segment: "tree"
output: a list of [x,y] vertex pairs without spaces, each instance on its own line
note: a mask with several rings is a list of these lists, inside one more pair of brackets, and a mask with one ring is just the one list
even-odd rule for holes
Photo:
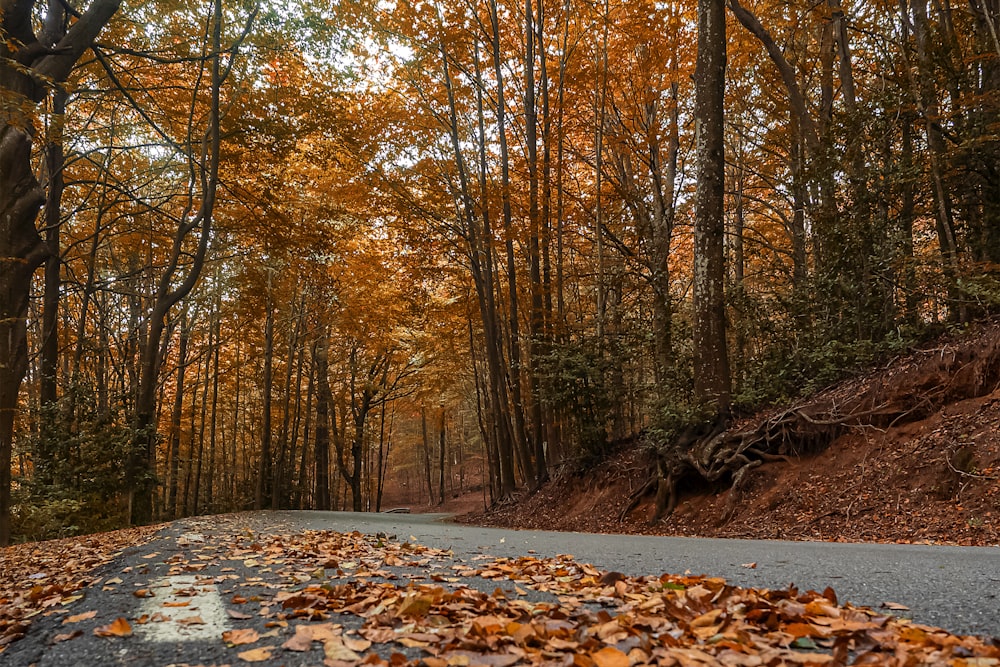
[[724,262],[724,167],[724,103],[726,56],[725,0],[698,0],[698,52],[695,79],[696,106],[695,111],[698,174],[695,199],[694,304],[695,393],[698,401],[710,406],[719,414],[728,413],[731,393],[731,381],[728,358],[724,292],[725,277]]
[[10,469],[15,417],[18,409],[18,393],[28,365],[26,319],[32,276],[48,255],[49,249],[40,236],[35,225],[38,212],[47,197],[35,178],[32,157],[35,110],[51,91],[64,84],[77,61],[88,48],[118,9],[120,0],[94,0],[68,29],[63,30],[70,18],[66,6],[55,0],[48,5],[47,20],[40,33],[36,33],[34,18],[41,2],[32,1],[2,0],[0,4],[0,99],[0,250],[0,544],[8,544],[10,537]]

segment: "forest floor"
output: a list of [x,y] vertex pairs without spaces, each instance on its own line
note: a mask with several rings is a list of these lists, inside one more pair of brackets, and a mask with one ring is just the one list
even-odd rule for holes
[[[769,462],[754,470],[729,522],[720,522],[731,490],[724,488],[683,488],[676,511],[655,525],[650,525],[654,499],[651,493],[623,518],[619,518],[633,493],[647,481],[650,469],[650,448],[634,444],[620,447],[612,456],[585,474],[565,467],[535,494],[517,499],[489,512],[471,508],[457,519],[462,522],[507,527],[595,532],[765,539],[984,545],[1000,545],[1000,325],[992,323],[964,336],[939,339],[861,377],[844,381],[799,404],[843,402],[867,392],[880,395],[883,405],[897,403],[926,406],[886,425],[855,425],[821,451],[790,457],[788,461]],[[746,430],[780,411],[768,411],[736,425]]]

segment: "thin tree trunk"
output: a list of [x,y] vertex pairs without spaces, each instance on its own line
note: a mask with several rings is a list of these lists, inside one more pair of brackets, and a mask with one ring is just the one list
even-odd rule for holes
[[428,504],[433,503],[434,493],[431,471],[429,434],[427,422],[426,409],[421,406],[421,413],[422,448],[428,493]]
[[446,500],[445,491],[445,482],[446,476],[445,472],[446,456],[446,410],[442,407],[440,411],[439,434],[439,505],[443,505]]
[[324,333],[314,346],[314,355],[316,371],[317,397],[316,403],[315,454],[314,460],[315,470],[315,489],[313,503],[315,509],[328,510],[332,508],[330,491],[330,409],[332,402],[332,396],[329,381],[327,338]]
[[181,311],[180,326],[180,338],[178,351],[176,387],[173,408],[171,415],[168,484],[168,492],[165,514],[170,518],[176,518],[183,512],[177,506],[181,429],[181,422],[187,361],[187,352],[190,334],[187,308]]
[[39,458],[34,462],[41,485],[51,485],[54,481],[55,469],[59,463],[65,463],[68,457],[64,439],[57,436],[57,371],[59,359],[59,336],[58,325],[60,302],[61,251],[60,246],[61,208],[64,185],[63,169],[64,165],[63,130],[67,92],[62,88],[57,88],[52,97],[52,118],[50,122],[48,142],[45,148],[48,189],[44,210],[45,240],[48,247],[48,256],[45,263],[39,368],[39,404],[42,410],[39,433]]
[[265,268],[268,273],[266,292],[266,303],[265,332],[262,387],[263,396],[260,464],[257,479],[254,508],[258,510],[263,509],[265,497],[270,500],[272,468],[273,463],[271,447],[272,441],[273,366],[274,350],[274,306],[271,294],[272,288],[272,274],[270,270]]

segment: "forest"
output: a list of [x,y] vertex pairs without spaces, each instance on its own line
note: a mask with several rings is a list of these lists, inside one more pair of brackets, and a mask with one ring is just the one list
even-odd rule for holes
[[[1000,301],[1000,0],[789,1],[761,0],[342,0],[337,2],[246,0],[0,0],[0,544],[250,508],[385,509],[386,495],[431,504],[481,483],[485,502],[496,505],[539,488],[555,470],[590,466],[618,445],[660,447],[661,493],[674,492],[678,451],[715,434],[732,418],[803,396],[933,334],[991,316]],[[753,443],[728,458],[689,464],[684,473],[733,482],[769,452]]]

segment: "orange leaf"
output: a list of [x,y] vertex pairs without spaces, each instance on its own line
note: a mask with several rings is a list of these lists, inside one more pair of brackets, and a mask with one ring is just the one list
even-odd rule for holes
[[176,619],[176,622],[182,625],[188,626],[193,625],[204,625],[205,622],[200,616],[197,615],[189,617],[181,618]]
[[95,628],[93,632],[96,636],[109,637],[115,636],[122,637],[127,637],[132,635],[132,628],[128,621],[123,617],[119,617],[109,624]]
[[237,629],[228,631],[222,632],[222,638],[224,642],[231,647],[241,645],[250,644],[259,640],[259,635],[256,630],[250,629]]
[[260,648],[248,650],[237,654],[239,658],[247,662],[262,662],[270,659],[272,648],[268,647]]
[[630,662],[628,656],[618,649],[608,646],[590,655],[597,667],[629,667]]
[[64,624],[76,623],[84,620],[88,620],[95,617],[97,613],[95,609],[91,611],[69,616],[61,622]]

